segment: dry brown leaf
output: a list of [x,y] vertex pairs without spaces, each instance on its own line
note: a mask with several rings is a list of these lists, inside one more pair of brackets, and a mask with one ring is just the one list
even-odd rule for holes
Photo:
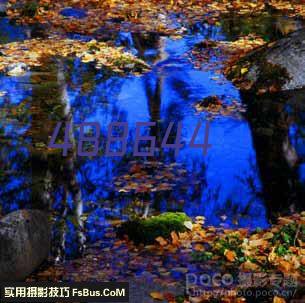
[[242,263],[240,268],[242,269],[240,270],[249,271],[255,271],[260,269],[258,265],[252,262],[248,261],[247,261],[243,263]]

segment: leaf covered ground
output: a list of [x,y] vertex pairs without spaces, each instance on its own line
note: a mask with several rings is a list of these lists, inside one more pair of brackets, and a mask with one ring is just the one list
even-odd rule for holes
[[[221,16],[233,13],[239,15],[254,15],[263,12],[268,8],[280,11],[291,16],[296,16],[301,18],[305,17],[304,5],[296,1],[277,1],[271,0],[267,1],[261,0],[254,1],[238,0],[231,1],[225,0],[218,1],[206,0],[194,0],[190,1],[182,0],[170,0],[153,1],[143,0],[136,1],[130,0],[126,1],[114,0],[70,0],[58,1],[42,0],[24,1],[9,0],[10,5],[8,12],[9,17],[16,19],[23,23],[42,23],[61,31],[86,34],[92,34],[100,30],[104,31],[108,29],[112,31],[118,30],[156,32],[167,34],[180,34],[186,31],[186,25],[205,20],[210,24],[214,24],[218,22]],[[65,8],[71,8],[75,9],[73,17],[65,13]],[[26,5],[22,4],[26,1]]]
[[23,63],[25,67],[31,67],[43,65],[44,59],[52,57],[78,57],[84,63],[94,63],[96,68],[107,68],[115,72],[122,73],[129,71],[136,71],[140,72],[146,70],[150,67],[143,61],[136,58],[132,55],[123,51],[122,48],[118,48],[110,47],[105,43],[94,40],[87,42],[69,39],[64,39],[57,37],[53,37],[48,39],[33,39],[20,42],[14,42],[6,44],[0,46],[0,72],[7,72],[8,75],[13,76],[22,74],[22,70],[14,65]]
[[[246,14],[258,12],[265,8],[264,1],[259,1],[252,3],[245,1],[205,1],[197,0],[187,1],[183,0],[175,1],[152,1],[142,0],[138,1],[100,0],[92,0],[82,1],[78,0],[58,1],[41,0],[37,2],[31,1],[26,8],[17,1],[10,0],[10,8],[8,13],[11,18],[16,18],[25,23],[33,23],[37,22],[47,24],[55,28],[61,28],[68,32],[76,32],[86,34],[91,34],[101,29],[141,31],[157,32],[171,34],[183,31],[183,22],[191,23],[195,21],[201,20],[204,15],[211,23],[215,23],[220,14],[230,13],[232,10],[236,10],[240,14]],[[68,18],[62,14],[63,8],[70,7],[77,9],[85,9],[86,13],[78,18]],[[176,23],[180,23],[179,27]]]
[[[176,287],[179,291],[167,292],[156,291],[146,294],[153,299],[168,302],[209,302],[214,295],[191,298],[183,292],[186,273],[217,271],[226,272],[280,273],[291,277],[301,285],[304,281],[305,271],[305,213],[279,219],[278,223],[266,230],[232,229],[218,228],[204,225],[204,217],[197,217],[192,223],[187,221],[185,226],[188,230],[184,232],[172,231],[167,239],[159,235],[153,245],[136,245],[126,237],[118,239],[114,225],[106,230],[106,239],[98,242],[87,250],[84,258],[69,261],[59,266],[51,266],[40,271],[30,278],[34,280],[99,281],[136,279],[159,285]],[[43,0],[26,2],[22,1],[10,0],[8,15],[22,24],[42,23],[54,33],[60,34],[65,33],[95,34],[100,31],[102,36],[109,31],[133,31],[156,32],[163,34],[180,35],[186,32],[189,25],[204,20],[210,24],[217,24],[223,15],[229,14],[244,15],[253,15],[258,14],[270,8],[294,17],[305,18],[305,5],[296,1],[242,1],[211,1],[207,0],[153,1],[70,0],[58,1]],[[118,73],[146,71],[149,67],[145,62],[119,48],[94,40],[87,42],[52,36],[47,39],[33,39],[1,45],[0,71],[12,76],[23,74],[29,68],[42,65],[46,57],[77,57],[84,63],[94,64],[96,68],[107,68]],[[182,167],[174,167],[159,163],[157,172],[152,163],[146,163],[145,167],[135,164],[113,181],[117,191],[123,194],[133,193],[142,194],[171,190],[179,182],[184,183],[188,176]],[[239,38],[232,42],[204,40],[196,46],[190,56],[196,67],[200,67],[218,69],[224,72],[244,55],[266,43],[260,36],[250,34]],[[236,104],[226,108],[221,100],[213,98],[196,104],[197,112],[207,111],[215,114],[234,111],[243,112],[243,108]],[[243,302],[244,298],[236,298],[236,291],[240,286],[237,282],[232,289],[232,296],[217,298],[225,302]],[[284,299],[276,296],[273,303],[284,303]],[[215,56],[222,59],[220,63],[216,59],[212,64],[210,59]],[[16,62],[23,64],[24,68],[15,65]],[[247,73],[247,67],[243,67],[242,73]]]
[[[194,64],[196,68],[200,69],[202,68],[206,70],[212,69],[213,70],[217,69],[221,71],[226,74],[228,69],[236,63],[237,61],[248,53],[266,44],[266,41],[260,37],[252,34],[247,35],[249,36],[243,36],[234,41],[222,41],[204,40],[197,44],[189,55],[190,55],[190,59]],[[215,57],[219,60],[213,60],[211,63],[211,58]],[[243,71],[245,74],[246,70]]]
[[[213,298],[217,298],[222,302],[244,302],[245,299],[237,295],[239,290],[250,286],[257,287],[273,287],[276,282],[281,290],[290,287],[300,288],[305,281],[305,212],[287,217],[280,217],[277,224],[272,225],[269,229],[252,231],[244,228],[234,229],[216,228],[212,226],[206,226],[204,217],[196,217],[193,223],[185,222],[186,232],[178,232],[172,231],[168,238],[158,237],[153,245],[136,245],[127,238],[118,239],[113,228],[109,228],[108,235],[109,241],[99,242],[89,250],[84,258],[67,262],[62,266],[46,268],[30,278],[32,280],[62,280],[85,281],[92,280],[105,281],[110,280],[114,281],[134,279],[149,281],[155,285],[162,285],[166,287],[172,287],[177,290],[172,292],[151,292],[147,294],[151,298],[165,302],[209,302]],[[230,295],[219,297],[216,285],[213,289],[213,292],[197,297],[186,296],[183,290],[185,286],[185,274],[190,273],[207,273],[212,272],[237,273],[237,279],[231,287]],[[243,273],[252,273],[260,276],[259,285],[253,285],[247,281],[241,279]],[[270,276],[276,278],[278,274],[283,274],[284,282],[271,280]],[[273,302],[281,303],[286,302],[284,298],[274,295]],[[263,276],[270,277],[269,281],[263,280]]]

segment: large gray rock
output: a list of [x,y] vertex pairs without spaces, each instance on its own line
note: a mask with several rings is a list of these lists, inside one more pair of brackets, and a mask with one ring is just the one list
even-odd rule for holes
[[[237,85],[242,89],[251,87],[253,90],[257,90],[266,88],[270,91],[278,90],[282,91],[299,89],[305,87],[305,29],[301,29],[274,43],[270,43],[246,56],[240,60],[236,66],[234,66],[228,76],[230,79],[234,79]],[[244,69],[247,68],[249,72],[243,73]],[[244,84],[248,82],[248,85]]]
[[49,220],[47,213],[37,210],[20,210],[9,214],[0,220],[0,281],[19,281],[24,279],[36,269],[48,256],[50,250],[51,236],[51,230]]

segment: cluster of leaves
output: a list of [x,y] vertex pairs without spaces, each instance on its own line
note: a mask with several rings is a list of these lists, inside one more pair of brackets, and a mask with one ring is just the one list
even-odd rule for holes
[[[235,267],[241,271],[266,272],[275,272],[280,271],[284,274],[292,275],[300,281],[304,281],[305,263],[305,213],[304,213],[285,218],[279,218],[278,224],[273,226],[267,230],[259,230],[252,232],[246,229],[230,230],[217,229],[213,227],[203,228],[201,224],[195,223],[189,233],[178,233],[178,238],[173,238],[173,242],[167,245],[161,244],[163,249],[167,249],[171,250],[170,246],[192,247],[192,252],[191,254],[193,261],[205,264],[218,262],[218,264],[223,263],[229,268]],[[202,296],[202,298],[195,298],[200,302],[210,302],[211,297]],[[273,302],[285,302],[284,298],[275,297]],[[231,302],[236,302],[236,298],[225,298]]]
[[271,0],[268,2],[269,6],[278,11],[285,13],[285,15],[292,17],[298,17],[305,18],[305,8],[304,1],[299,1],[293,0],[295,1],[279,0]]
[[214,249],[215,253],[222,256],[225,256],[228,261],[233,262],[237,261],[241,263],[245,261],[245,257],[243,253],[241,245],[242,245],[243,240],[240,236],[240,233],[231,233],[227,235],[226,235],[215,242]]
[[[240,271],[246,271],[275,273],[279,271],[297,278],[301,283],[304,278],[305,254],[305,213],[295,214],[290,217],[280,218],[278,223],[265,230],[250,231],[246,229],[227,229],[204,226],[205,222],[204,217],[196,217],[193,223],[188,221],[183,223],[185,231],[174,231],[177,225],[170,227],[165,237],[160,236],[160,224],[167,224],[167,221],[176,220],[175,214],[164,214],[151,223],[153,218],[149,219],[150,232],[156,238],[155,244],[145,245],[136,245],[133,241],[112,238],[114,244],[110,247],[105,246],[105,242],[95,244],[82,260],[75,260],[56,269],[61,279],[77,281],[86,281],[92,279],[99,281],[111,280],[124,280],[128,277],[137,275],[142,284],[147,277],[152,279],[154,285],[178,286],[182,276],[172,276],[172,273],[184,274],[191,271],[194,266],[198,265],[201,271],[205,269],[212,270],[219,266],[225,270]],[[153,298],[167,302],[212,302],[213,297],[203,297],[189,298],[173,293],[148,290]],[[30,279],[35,280],[46,280],[53,278],[54,273],[50,270],[45,270],[37,273]],[[221,302],[245,302],[244,298],[233,297],[223,297]],[[273,303],[286,303],[283,298],[275,297]],[[182,229],[181,224],[187,217],[181,213],[179,223]],[[110,237],[115,237],[113,231]]]
[[[228,78],[240,89],[247,91],[251,91],[256,92],[257,95],[261,95],[267,93],[275,93],[281,90],[282,86],[288,81],[289,81],[290,77],[286,69],[276,64],[270,63],[262,54],[259,65],[257,67],[253,67],[252,58],[260,54],[255,52],[247,56],[243,57],[236,65],[228,66],[225,72]],[[267,44],[270,46],[273,44]]]
[[[142,72],[148,70],[148,65],[143,61],[128,53],[124,52],[121,48],[117,48],[109,46],[105,43],[94,40],[87,42],[69,39],[62,39],[59,37],[53,37],[48,39],[36,39],[26,40],[22,42],[14,42],[2,45],[0,48],[0,72],[6,72],[12,76],[17,76],[23,74],[26,70],[26,68],[20,69],[19,67],[22,63],[24,67],[31,67],[43,65],[43,60],[48,57],[71,57],[75,56],[85,63],[94,63],[97,68],[107,68],[114,72],[123,73],[132,71],[135,72]],[[20,64],[16,67],[16,63]]]
[[181,184],[187,180],[187,171],[181,165],[174,163],[168,165],[164,163],[156,161],[147,161],[143,163],[137,162],[132,162],[126,174],[116,177],[114,181],[114,184],[118,192],[123,193],[148,193],[172,190],[177,184]]
[[[280,91],[282,87],[290,78],[285,68],[275,64],[271,63],[266,59],[265,50],[273,47],[274,42],[267,43],[260,37],[253,35],[249,35],[232,42],[204,40],[196,45],[191,54],[191,59],[197,68],[211,69],[214,70],[215,68],[222,72],[240,89],[248,91],[250,90],[259,95],[267,93],[274,93]],[[212,102],[212,106],[204,106],[208,103],[204,100],[195,106],[198,111],[207,111],[207,108],[216,114],[223,109],[221,103]],[[257,56],[261,58],[258,66],[252,66]],[[210,60],[215,56],[220,60]],[[266,48],[261,48],[263,46]]]
[[[190,57],[196,68],[201,68],[203,63],[205,69],[218,69],[223,70],[226,75],[233,65],[234,66],[237,61],[253,50],[262,46],[266,43],[261,37],[255,35],[249,34],[251,35],[241,37],[237,40],[232,42],[222,41],[217,41],[205,40],[197,44],[191,52]],[[243,74],[247,72],[247,68],[243,68],[241,72]],[[210,61],[212,57],[217,57],[219,60]]]
[[[190,24],[197,21],[202,21],[203,17],[210,23],[215,23],[219,19],[220,15],[232,13],[233,12],[240,15],[251,15],[256,14],[265,10],[265,1],[261,0],[251,2],[244,0],[223,0],[219,1],[205,0],[194,0],[190,1],[184,0],[171,1],[161,0],[155,0],[151,1],[145,0],[141,0],[137,1],[131,0],[122,1],[118,0],[72,0],[58,1],[43,0],[29,1],[23,0],[26,5],[27,9],[22,5],[22,1],[10,0],[10,4],[8,14],[11,18],[17,18],[19,21],[27,23],[44,23],[56,28],[61,28],[68,32],[76,32],[86,34],[92,34],[97,31],[102,27],[120,30],[158,32],[168,34],[180,33],[186,23]],[[86,14],[81,18],[67,18],[61,14],[62,10],[67,7],[79,9],[86,9]]]
[[216,244],[212,246],[212,252],[219,256],[223,255],[229,262],[238,262],[241,269],[250,270],[266,270],[272,268],[276,268],[285,273],[293,273],[297,276],[301,277],[305,261],[305,220],[304,213],[301,215],[294,215],[290,218],[280,218],[278,225],[274,225],[270,230],[260,231],[260,230],[253,233],[249,233],[244,230],[240,230],[227,234],[226,232],[222,235],[217,236]]
[[195,105],[197,112],[203,112],[207,113],[210,117],[213,117],[221,115],[237,115],[240,113],[245,112],[245,108],[238,101],[234,100],[229,104],[227,104],[217,96],[210,96],[198,102]]
[[[156,239],[163,250],[173,251],[174,247],[182,249],[191,248],[191,256],[193,261],[204,263],[211,262],[215,264],[215,262],[222,263],[229,267],[233,266],[241,271],[251,271],[258,272],[275,271],[280,271],[284,274],[289,274],[300,280],[304,279],[305,253],[305,213],[304,213],[285,218],[279,218],[278,224],[273,226],[267,230],[258,230],[254,232],[244,229],[240,229],[234,230],[209,227],[204,228],[198,220],[190,227],[191,231],[182,233],[172,234],[172,242],[161,242],[159,237]],[[199,302],[206,302],[212,298],[200,298]]]

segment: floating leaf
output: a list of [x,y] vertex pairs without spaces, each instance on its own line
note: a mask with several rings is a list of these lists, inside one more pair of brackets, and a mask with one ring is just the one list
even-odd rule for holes
[[164,295],[162,293],[158,292],[151,292],[150,295],[154,300],[158,300],[163,301],[164,299]]

